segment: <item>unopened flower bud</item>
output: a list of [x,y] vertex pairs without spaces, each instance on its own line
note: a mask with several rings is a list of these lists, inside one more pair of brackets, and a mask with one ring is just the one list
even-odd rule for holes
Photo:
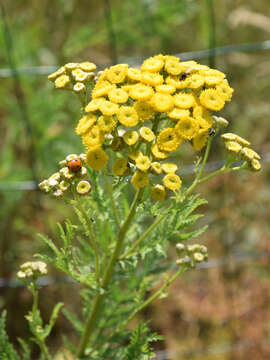
[[91,184],[87,181],[85,180],[83,180],[79,182],[76,187],[76,190],[79,195],[84,195],[88,194],[91,190]]
[[216,116],[212,116],[213,120],[214,118],[215,124],[218,126],[216,127],[225,128],[227,127],[229,123],[225,118]]
[[61,168],[67,166],[67,161],[65,160],[60,160],[62,161],[58,161],[60,162],[58,163]]
[[56,187],[54,186],[58,185],[60,178],[61,177],[59,172],[56,172],[58,173],[54,173],[53,176],[52,174],[48,180],[48,185],[51,187]]

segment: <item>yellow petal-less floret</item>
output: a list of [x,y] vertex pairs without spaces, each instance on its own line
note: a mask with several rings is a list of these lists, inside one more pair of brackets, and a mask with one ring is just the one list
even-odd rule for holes
[[126,144],[130,146],[131,146],[137,143],[137,142],[139,138],[139,133],[138,135],[137,131],[127,131],[123,136],[123,138]]
[[174,96],[174,102],[175,106],[184,109],[188,109],[191,107],[195,106],[195,99],[193,95],[191,94],[183,93],[179,93]]
[[234,92],[233,88],[230,87],[227,80],[224,80],[216,86],[216,88],[223,96],[225,100],[226,101],[230,101],[233,93]]
[[85,108],[85,112],[92,112],[100,109],[100,106],[105,100],[106,102],[105,98],[97,98],[92,100],[87,104]]
[[128,66],[127,64],[117,64],[119,65],[115,65],[109,68],[107,73],[106,76],[108,80],[112,83],[117,84],[123,82],[125,82],[124,81],[126,77]]
[[102,115],[100,116],[99,117],[97,123],[101,131],[102,131],[105,133],[111,133],[115,128],[117,124],[113,116],[108,116]]
[[183,140],[178,134],[175,130],[175,128],[167,128],[163,130],[162,130],[158,136],[157,139],[158,148],[163,151],[170,152],[174,151],[179,147]]
[[93,114],[89,114],[84,116],[79,120],[79,122],[75,130],[75,131],[78,135],[82,135],[86,133],[94,124],[96,121],[96,116]]
[[204,129],[200,130],[199,130],[198,134],[193,138],[192,142],[193,148],[197,151],[199,151],[206,145],[209,134],[208,129],[204,130]]
[[163,68],[164,62],[162,59],[155,57],[151,57],[147,59],[146,59],[141,66],[141,70],[144,71],[152,72],[154,73],[158,72]]
[[182,109],[175,107],[174,106],[173,110],[168,113],[169,118],[176,121],[180,119],[185,119],[189,117],[190,115],[190,110],[188,109]]
[[117,88],[110,90],[108,93],[109,100],[114,103],[121,104],[127,102],[128,98],[128,93],[120,88]]
[[182,182],[179,176],[178,176],[174,174],[170,173],[171,174],[167,174],[162,180],[163,183],[165,187],[173,191],[178,190],[180,189]]
[[224,106],[225,105],[225,101],[223,96],[221,92],[217,90],[213,89],[205,89],[207,90],[203,90],[200,95],[200,103],[205,107],[208,109],[212,110],[217,111],[221,110]]
[[165,199],[166,195],[166,191],[164,186],[159,184],[155,185],[156,186],[151,187],[151,195],[153,199],[153,200],[158,201],[163,201]]
[[127,77],[131,80],[136,81],[140,81],[141,79],[141,71],[140,69],[132,68],[128,68],[127,73]]
[[176,57],[176,60],[172,59],[166,59],[165,66],[165,70],[166,70],[168,74],[174,75],[178,75],[186,70],[186,67],[182,65],[182,63]]
[[111,83],[105,80],[105,81],[98,82],[94,88],[92,92],[92,98],[95,99],[101,97],[107,96],[110,91],[115,88],[115,84],[111,84]]
[[153,173],[155,175],[160,175],[162,172],[162,168],[160,163],[158,162],[152,162],[151,165],[151,173]]
[[163,84],[163,80],[164,82],[162,75],[156,73],[146,72],[142,72],[141,77],[141,82],[147,85],[154,86],[152,87],[157,86]]
[[177,123],[174,129],[178,136],[184,139],[189,140],[193,139],[198,133],[199,129],[199,126],[197,122],[191,117],[184,119],[180,119]]
[[91,72],[95,70],[96,69],[96,65],[94,63],[90,62],[82,62],[78,64],[78,67],[82,70],[86,72]]
[[92,149],[91,149],[87,152],[86,157],[86,162],[88,165],[96,170],[100,170],[104,168],[105,167],[108,160],[108,156],[107,155],[103,149],[99,147],[96,148]]
[[70,83],[70,79],[68,75],[62,75],[58,77],[55,81],[55,87],[59,89],[64,88]]
[[137,100],[145,101],[150,99],[153,95],[154,93],[153,88],[147,85],[138,83],[138,84],[133,85],[129,92],[129,96],[130,95],[132,99]]
[[122,159],[117,160],[115,164],[113,166],[112,170],[114,175],[117,176],[124,176],[128,169],[128,161],[126,159],[122,158]]
[[151,162],[148,156],[142,155],[141,155],[137,157],[135,161],[136,167],[139,170],[145,172],[150,168],[151,164]]
[[189,88],[194,89],[198,89],[202,87],[204,85],[205,81],[204,77],[202,75],[198,74],[192,74],[192,75],[188,77],[187,81]]
[[242,148],[242,147],[238,142],[234,141],[228,141],[224,143],[226,148],[229,152],[237,154],[241,152]]
[[133,106],[121,106],[118,111],[117,116],[118,119],[121,124],[127,127],[135,126],[138,124],[139,120],[139,119],[138,115]]
[[134,108],[136,111],[139,117],[139,120],[143,122],[147,120],[151,119],[155,112],[153,108],[148,102],[144,101],[136,101],[134,104]]
[[136,189],[140,189],[146,187],[149,183],[149,177],[148,173],[143,172],[139,171],[136,171],[132,177],[131,182]]
[[167,174],[171,173],[175,173],[178,169],[177,165],[173,163],[163,163],[161,166],[163,172]]
[[128,154],[128,157],[132,163],[135,163],[137,158],[137,157],[142,155],[141,151],[137,150],[134,150]]
[[176,90],[176,88],[174,86],[166,84],[164,84],[156,86],[156,91],[164,94],[173,94]]
[[167,151],[163,151],[159,149],[158,144],[154,144],[153,146],[152,144],[151,151],[152,153],[155,158],[158,159],[162,160],[167,158],[170,154],[171,153]]
[[174,98],[170,94],[156,93],[155,93],[152,98],[151,100],[151,104],[155,110],[161,112],[165,112],[169,111],[173,108],[174,104]]
[[118,111],[118,105],[109,101],[105,101],[103,102],[102,102],[99,108],[103,115],[110,116],[116,114]]
[[88,148],[92,148],[97,146],[101,146],[103,144],[104,140],[104,135],[103,133],[97,125],[95,125],[91,127],[90,130],[85,133],[82,137],[82,141],[84,145]]
[[56,71],[53,73],[49,75],[48,74],[48,79],[51,81],[53,81],[58,77],[66,73],[66,70],[64,66],[61,67]]
[[141,127],[139,131],[140,135],[143,139],[144,140],[148,142],[150,142],[154,140],[156,136],[155,135],[151,129],[147,127]]

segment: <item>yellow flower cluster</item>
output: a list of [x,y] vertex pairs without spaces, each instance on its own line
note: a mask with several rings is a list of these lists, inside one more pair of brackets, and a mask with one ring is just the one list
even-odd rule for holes
[[261,159],[260,155],[256,152],[253,149],[249,148],[250,144],[250,142],[234,133],[225,133],[221,135],[221,137],[225,144],[226,149],[237,157],[241,159],[246,161],[248,165],[248,169],[252,170],[253,171],[259,171],[261,168],[261,164],[259,160]]
[[87,84],[94,81],[95,73],[93,72],[96,68],[96,64],[89,62],[84,62],[80,63],[68,63],[60,68],[55,72],[49,75],[48,79],[54,82],[56,89],[64,89],[68,88],[76,93],[81,93],[85,92]]
[[[85,112],[76,128],[76,133],[82,137],[82,142],[87,147],[86,161],[89,166],[97,170],[103,169],[111,156],[110,151],[114,151],[118,159],[112,166],[114,176],[121,176],[132,175],[131,182],[136,189],[141,189],[151,183],[151,193],[154,200],[163,200],[166,196],[166,189],[175,191],[181,188],[181,178],[176,174],[178,166],[165,160],[184,142],[188,140],[196,151],[200,151],[205,145],[208,138],[209,130],[213,125],[212,111],[217,111],[222,109],[226,101],[230,101],[233,91],[223,73],[192,61],[181,62],[179,58],[172,56],[157,55],[146,59],[139,68],[133,68],[125,64],[118,64],[104,70],[97,79],[91,94],[91,100],[84,108]],[[56,87],[66,86],[71,77],[85,71],[81,64],[68,64],[49,77],[55,81]],[[93,63],[86,63],[92,65],[90,72],[96,67]],[[152,175],[159,176],[155,180]]]

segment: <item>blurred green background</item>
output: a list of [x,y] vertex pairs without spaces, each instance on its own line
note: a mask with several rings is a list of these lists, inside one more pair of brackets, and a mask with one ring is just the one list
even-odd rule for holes
[[[202,209],[207,214],[202,221],[210,223],[209,230],[198,240],[209,247],[210,260],[208,268],[189,273],[173,287],[171,297],[155,303],[144,315],[146,319],[152,318],[154,328],[165,336],[166,340],[157,346],[161,349],[160,359],[270,359],[270,284],[269,280],[270,228],[270,167],[270,56],[270,9],[268,0],[170,0],[107,0],[101,1],[77,0],[1,1],[0,19],[0,132],[0,310],[8,309],[8,331],[13,341],[27,334],[27,326],[24,315],[31,303],[31,296],[25,288],[17,286],[13,280],[19,265],[44,247],[35,234],[42,232],[54,236],[57,221],[62,222],[66,216],[73,216],[64,202],[49,198],[34,189],[35,181],[39,181],[56,171],[58,162],[68,154],[82,151],[80,140],[73,130],[80,116],[79,104],[74,95],[55,90],[45,76],[56,67],[68,62],[90,60],[102,67],[117,62],[139,63],[143,58],[159,53],[178,54],[191,52],[195,54],[183,54],[182,59],[190,58],[223,70],[235,90],[232,102],[227,105],[221,114],[230,121],[229,131],[234,131],[252,141],[252,145],[263,157],[263,170],[256,174],[245,173],[214,179],[199,191],[210,203]],[[59,282],[44,287],[41,293],[46,297],[40,306],[46,319],[55,300],[65,300],[71,308],[78,306],[77,289],[71,284]],[[61,342],[61,332],[73,332],[64,318],[60,317],[51,341],[53,346]],[[216,140],[216,150],[210,155],[210,161],[221,160],[224,156],[222,148]],[[222,51],[211,51],[209,57],[196,51],[219,47]],[[187,157],[184,165],[190,165],[193,160]],[[228,45],[241,45],[231,48],[222,48]],[[240,46],[251,42],[252,46]]]

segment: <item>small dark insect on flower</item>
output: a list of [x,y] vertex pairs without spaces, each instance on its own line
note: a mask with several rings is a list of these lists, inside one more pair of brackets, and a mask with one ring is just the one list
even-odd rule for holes
[[179,78],[181,80],[185,80],[188,74],[184,72],[184,73],[181,74]]
[[210,128],[209,130],[209,134],[210,136],[214,136],[216,132],[214,128]]
[[82,167],[82,161],[78,158],[74,158],[76,159],[73,159],[69,161],[68,162],[68,167],[70,171],[75,172],[75,173],[80,171]]

